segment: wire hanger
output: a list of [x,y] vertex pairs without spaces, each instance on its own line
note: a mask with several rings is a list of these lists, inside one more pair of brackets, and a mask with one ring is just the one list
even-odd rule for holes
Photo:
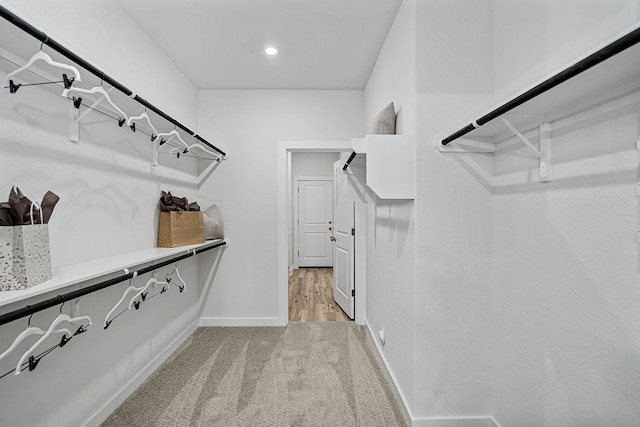
[[[153,286],[154,288],[158,285],[164,286],[160,293],[166,292],[166,287],[170,283],[166,282],[161,282],[156,279],[156,272],[154,271],[151,278],[147,282],[144,287],[139,290],[130,301],[128,307],[130,309],[134,307],[138,310],[140,302],[145,300],[150,287]],[[141,300],[136,300],[137,298],[141,298]]]
[[15,85],[11,79],[14,76],[31,67],[38,61],[43,61],[52,66],[58,68],[70,71],[75,75],[71,80],[67,78],[66,74],[63,74],[64,84],[65,82],[65,88],[69,88],[74,81],[81,81],[81,77],[77,68],[71,65],[66,64],[54,61],[50,56],[41,50],[33,55],[26,64],[13,71],[6,76],[3,83],[3,87],[7,87],[7,83],[9,83],[11,93],[15,93],[21,85]]
[[141,114],[142,115],[129,117],[127,121],[127,124],[135,133],[136,129],[134,121],[141,120],[145,120],[152,131],[151,140],[152,142],[157,138],[159,133],[156,129],[151,122],[146,110]]
[[185,290],[186,290],[187,285],[185,281],[183,280],[177,267],[177,262],[176,264],[171,272],[170,272],[165,276],[168,283],[172,283],[173,279],[173,275],[176,274],[181,283],[181,285],[177,285],[181,293]]
[[[96,86],[91,89],[87,89],[76,87],[72,87],[63,91],[62,96],[69,99],[68,92],[73,92],[87,94],[97,94],[102,96],[122,117],[119,121],[119,126],[121,126],[128,120],[127,116],[111,99],[109,95],[102,86]],[[75,104],[77,100],[74,99],[74,103],[79,109],[80,103]]]
[[[51,324],[45,334],[26,352],[23,355],[16,366],[15,375],[20,375],[22,366],[29,359],[29,370],[34,370],[39,360],[33,359],[32,353],[51,335],[59,333],[63,333],[63,335],[60,343],[60,347],[64,346],[72,337],[86,331],[86,327],[91,325],[93,320],[88,316],[71,317],[66,314],[60,314]],[[72,334],[68,329],[55,329],[61,322],[67,322],[73,324],[81,321],[86,322],[86,325],[84,324],[79,327],[76,332]],[[62,311],[63,302],[59,310]]]
[[[132,285],[132,281],[137,275],[137,271],[134,271],[129,283],[129,287],[126,289],[121,298],[113,307],[107,314],[105,318],[103,326],[106,330],[114,319],[108,320],[110,316],[114,313],[118,306],[123,302],[124,302],[127,296],[131,292],[137,292],[143,289],[143,287],[136,288],[136,287]],[[128,306],[124,311],[129,310]],[[128,271],[126,268],[125,270],[128,275]]]

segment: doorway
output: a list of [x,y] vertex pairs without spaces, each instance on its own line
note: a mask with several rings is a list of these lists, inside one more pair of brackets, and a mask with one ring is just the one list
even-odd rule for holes
[[[278,145],[278,292],[278,318],[280,324],[285,325],[289,322],[289,280],[291,276],[296,280],[306,277],[316,278],[316,284],[328,283],[327,277],[333,278],[333,274],[329,275],[322,271],[299,271],[295,277],[293,274],[297,266],[296,261],[297,249],[294,253],[293,222],[293,191],[294,183],[293,156],[297,153],[307,153],[313,157],[313,153],[334,153],[337,159],[337,153],[347,153],[351,151],[351,141],[280,141]],[[356,294],[356,323],[363,324],[364,316],[364,309],[359,310],[359,306],[364,306],[364,300],[359,301]],[[332,317],[332,308],[327,306],[328,317]],[[305,172],[305,174],[317,176],[316,173]]]
[[[294,266],[298,268],[309,267],[322,267],[329,268],[333,267],[333,250],[331,238],[333,234],[333,178],[328,176],[294,176],[293,196],[294,200],[292,205],[293,227]],[[314,153],[305,153],[304,158],[314,158]],[[294,167],[298,156],[294,155],[292,162]],[[332,157],[328,157],[329,162]]]
[[334,299],[333,288],[333,268],[329,267],[322,268],[308,267],[303,267],[295,269],[289,279],[289,300],[288,313],[290,322],[319,322],[352,321],[337,304]]
[[291,223],[292,228],[290,244],[293,248],[294,261],[289,279],[288,298],[289,322],[325,322],[351,320],[348,316],[350,312],[344,313],[340,303],[336,304],[334,296],[336,273],[334,266],[336,251],[336,242],[334,226],[334,194],[335,164],[341,156],[341,152],[292,152],[291,157],[291,170],[290,177],[292,186]]

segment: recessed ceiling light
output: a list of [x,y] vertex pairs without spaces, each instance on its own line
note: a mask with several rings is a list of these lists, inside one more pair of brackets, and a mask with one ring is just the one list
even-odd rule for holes
[[267,45],[264,50],[267,55],[273,56],[277,54],[278,52],[278,48],[272,45]]

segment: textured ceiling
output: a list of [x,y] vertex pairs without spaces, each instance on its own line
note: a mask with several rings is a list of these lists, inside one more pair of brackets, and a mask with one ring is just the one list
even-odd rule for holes
[[[120,4],[159,47],[167,54],[198,88],[227,89],[360,89],[364,87],[402,0],[190,0],[186,1],[166,0],[119,0]],[[267,56],[263,50],[266,44],[276,45],[280,52],[274,57]]]

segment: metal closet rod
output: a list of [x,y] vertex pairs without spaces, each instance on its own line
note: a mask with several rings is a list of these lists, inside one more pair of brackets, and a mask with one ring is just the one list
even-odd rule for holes
[[350,155],[348,159],[344,165],[342,169],[344,172],[348,168],[350,164],[356,156],[356,152],[354,150]]
[[32,305],[0,315],[0,326],[21,318],[29,316],[35,313],[61,304],[64,302],[73,300],[89,294],[117,284],[130,279],[136,276],[142,275],[192,256],[226,245],[226,241],[222,241],[207,247],[199,249],[141,269],[77,290],[62,294],[56,296]]
[[477,128],[503,115],[513,109],[564,82],[589,69],[603,62],[611,57],[640,42],[640,27],[629,33],[563,70],[509,101],[478,119],[473,123],[469,124],[442,140],[441,144],[445,145],[463,136]]
[[196,139],[214,150],[224,157],[226,153],[207,141],[173,118],[148,102],[148,101],[134,93],[126,87],[94,66],[45,34],[4,7],[0,5],[0,16],[64,56],[82,67],[120,91],[154,112],[173,124],[196,138]]

